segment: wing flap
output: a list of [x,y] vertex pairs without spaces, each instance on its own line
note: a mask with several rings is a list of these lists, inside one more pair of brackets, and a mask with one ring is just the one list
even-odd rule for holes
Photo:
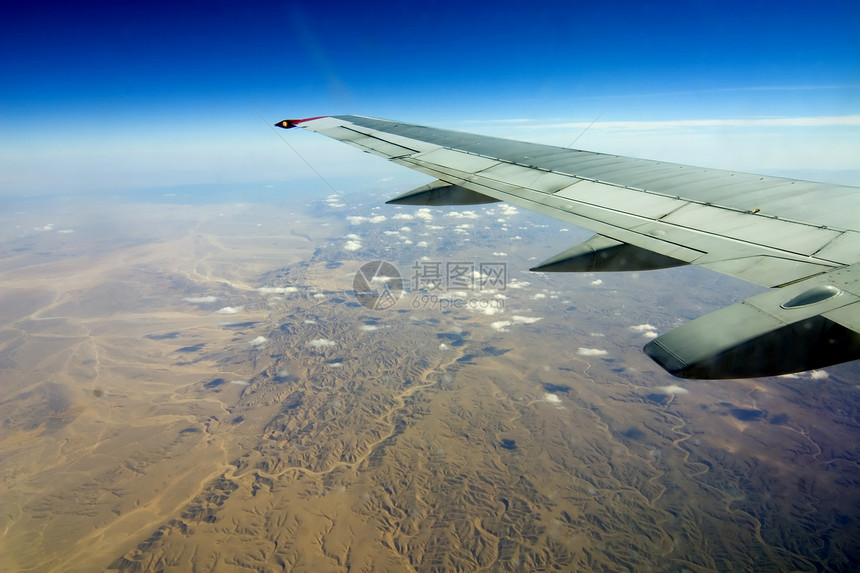
[[716,379],[771,376],[813,369],[860,358],[860,321],[853,317],[860,315],[860,296],[848,289],[855,288],[859,267],[851,267],[828,273],[785,288],[769,291],[699,318],[658,337],[645,346],[645,352],[673,375],[685,378]]

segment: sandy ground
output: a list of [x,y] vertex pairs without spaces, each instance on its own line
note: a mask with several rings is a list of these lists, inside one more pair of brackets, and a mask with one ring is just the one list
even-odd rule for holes
[[[65,216],[36,209],[6,212],[0,254],[0,497],[0,566],[7,571],[610,571],[841,570],[860,559],[856,533],[860,510],[858,367],[852,364],[794,378],[721,382],[677,381],[661,371],[639,351],[650,335],[742,296],[708,273],[674,270],[669,288],[658,275],[557,278],[524,273],[530,253],[559,243],[522,216],[512,215],[524,237],[510,253],[498,254],[491,235],[470,227],[470,242],[423,221],[392,219],[370,231],[318,206],[295,205],[103,205]],[[506,260],[511,278],[506,289],[452,296],[504,302],[504,310],[442,307],[406,295],[392,310],[372,311],[357,305],[351,291],[353,274],[366,259],[396,257],[405,274],[420,239],[429,243],[431,256],[454,252],[460,260]],[[705,281],[696,290],[679,288],[690,280]],[[362,250],[352,252],[345,241],[361,242]]]

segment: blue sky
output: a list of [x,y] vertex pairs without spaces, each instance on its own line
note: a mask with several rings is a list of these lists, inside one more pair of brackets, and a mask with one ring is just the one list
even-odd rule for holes
[[[5,1],[0,18],[0,194],[11,196],[104,191],[203,183],[284,181],[309,177],[306,168],[265,124],[289,117],[355,113],[567,145],[598,116],[598,122],[576,141],[576,147],[744,170],[829,172],[831,177],[855,177],[860,169],[860,4],[853,0],[811,3],[787,0],[758,2],[491,2],[348,2],[209,2],[172,4],[99,2],[60,6]],[[374,177],[391,169],[317,136],[289,134],[290,140],[317,166],[339,176]]]

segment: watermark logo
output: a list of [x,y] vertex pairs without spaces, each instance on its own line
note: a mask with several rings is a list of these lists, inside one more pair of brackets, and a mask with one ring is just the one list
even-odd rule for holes
[[397,268],[393,265],[384,261],[372,261],[361,266],[354,276],[353,287],[356,298],[361,305],[372,310],[385,310],[395,305],[404,291],[403,280]]
[[[493,292],[507,290],[507,269],[505,263],[493,262],[428,261],[423,260],[414,262],[411,268],[412,272],[411,281],[404,280],[399,271],[393,264],[383,261],[372,261],[361,266],[354,276],[353,287],[356,298],[361,305],[372,310],[385,310],[394,306],[405,292],[411,291],[416,294],[411,305],[414,309],[466,309],[486,312],[504,309],[504,297],[489,297]],[[482,297],[464,296],[465,292],[482,293]]]
[[430,291],[453,290],[481,291],[490,290],[506,290],[507,280],[506,262],[486,262],[432,261],[424,260],[415,262],[411,268],[413,272],[411,279],[413,288]]

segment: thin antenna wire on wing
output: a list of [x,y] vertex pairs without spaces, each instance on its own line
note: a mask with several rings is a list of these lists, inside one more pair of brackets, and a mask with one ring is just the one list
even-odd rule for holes
[[[575,137],[571,143],[564,147],[570,148],[598,121],[607,110],[609,108],[605,108],[598,116]],[[538,172],[534,179],[529,183],[528,187],[534,184],[544,173],[542,172]]]
[[565,147],[570,148],[604,115],[608,108],[606,108],[600,112],[596,118],[577,135],[572,142]]
[[[351,203],[345,199],[343,195],[328,182],[326,178],[309,163],[283,136],[281,133],[274,129],[274,125],[270,122],[267,122],[259,112],[255,112],[260,119],[269,126],[270,129],[308,166],[343,203],[358,217],[365,219]],[[381,241],[381,236],[372,226],[368,226],[369,232]]]

